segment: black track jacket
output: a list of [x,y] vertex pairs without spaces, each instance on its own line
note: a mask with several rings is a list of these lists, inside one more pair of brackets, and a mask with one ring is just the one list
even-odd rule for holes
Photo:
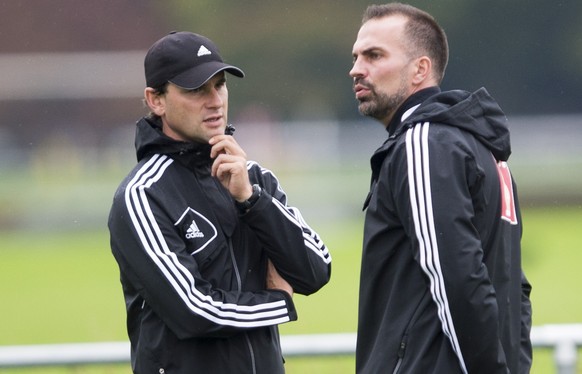
[[505,162],[510,154],[510,141],[505,115],[484,88],[472,93],[461,91],[440,92],[437,86],[412,95],[398,111],[388,128],[389,137],[371,158],[372,174],[371,189],[367,200],[361,275],[356,363],[358,373],[452,374],[457,373],[529,373],[532,355],[529,335],[531,326],[530,286],[522,271],[520,243],[522,230],[515,185]]
[[287,206],[286,197],[274,174],[253,162],[247,163],[250,180],[262,187],[262,196],[247,213],[240,216],[229,193],[211,174],[210,145],[177,142],[163,135],[158,124],[144,118],[137,123],[136,144],[138,164],[121,184],[115,195],[108,222],[111,238],[111,249],[119,265],[127,312],[127,325],[131,346],[131,362],[134,373],[215,373],[243,373],[264,374],[283,373],[284,369],[277,325],[297,318],[292,300],[284,291],[266,290],[266,271],[268,257],[297,293],[308,295],[315,292],[329,281],[332,260],[327,249],[316,233],[308,227],[297,209]]

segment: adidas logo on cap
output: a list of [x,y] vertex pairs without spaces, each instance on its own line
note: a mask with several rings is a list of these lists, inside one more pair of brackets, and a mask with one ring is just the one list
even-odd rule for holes
[[197,56],[200,57],[205,55],[209,55],[212,54],[210,50],[208,50],[208,48],[203,45],[201,45],[197,53]]

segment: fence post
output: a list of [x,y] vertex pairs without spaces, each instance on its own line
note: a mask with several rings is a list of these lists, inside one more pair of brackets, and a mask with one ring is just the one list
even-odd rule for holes
[[556,365],[556,374],[576,374],[577,370],[577,348],[576,343],[569,339],[567,340],[563,340],[556,342],[554,354],[554,358]]

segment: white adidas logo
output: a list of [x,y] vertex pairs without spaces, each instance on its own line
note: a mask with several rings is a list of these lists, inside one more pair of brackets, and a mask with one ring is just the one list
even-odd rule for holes
[[200,57],[205,55],[209,55],[212,54],[210,50],[209,50],[203,45],[201,45],[197,53],[197,56]]
[[197,225],[194,220],[193,220],[185,235],[186,239],[203,238],[204,234],[200,231]]

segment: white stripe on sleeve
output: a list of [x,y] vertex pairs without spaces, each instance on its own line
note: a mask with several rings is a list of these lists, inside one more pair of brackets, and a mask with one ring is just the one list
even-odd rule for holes
[[416,236],[419,242],[420,264],[430,281],[430,291],[438,309],[438,316],[441,322],[444,333],[448,337],[459,360],[463,372],[468,373],[466,368],[453,323],[444,282],[443,272],[440,266],[439,251],[436,237],[432,201],[432,193],[430,181],[430,162],[428,142],[430,123],[417,124],[406,132],[406,150],[408,169],[409,192]]

